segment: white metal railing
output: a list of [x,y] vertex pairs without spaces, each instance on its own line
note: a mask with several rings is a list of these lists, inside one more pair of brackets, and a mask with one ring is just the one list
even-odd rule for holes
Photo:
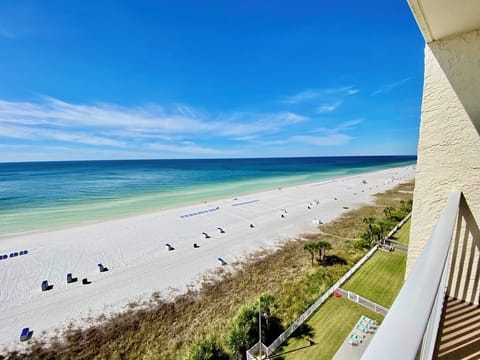
[[417,260],[409,276],[388,313],[361,359],[368,360],[388,359],[393,360],[415,360],[419,352],[419,359],[432,359],[445,293],[448,263],[451,242],[455,228],[461,195],[461,191],[452,191],[433,231],[423,251]]
[[357,271],[378,249],[378,245],[376,245],[371,249],[350,269],[333,285],[312,305],[289,326],[268,348],[267,356],[271,354],[301,325],[324,303],[327,299]]

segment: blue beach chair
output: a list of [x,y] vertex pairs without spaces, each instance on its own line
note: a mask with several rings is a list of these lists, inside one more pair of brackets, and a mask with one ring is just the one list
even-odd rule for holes
[[51,289],[51,285],[49,285],[47,280],[43,280],[45,281],[42,281],[41,287],[42,291],[46,291]]
[[20,341],[26,341],[30,339],[33,333],[33,331],[29,331],[31,330],[27,327],[26,327],[22,329],[20,336]]
[[100,272],[104,272],[108,271],[108,268],[104,266],[102,266],[104,265],[100,263],[96,266],[98,266]]
[[223,259],[220,257],[217,259],[220,265],[222,265],[222,266],[227,264],[227,262]]

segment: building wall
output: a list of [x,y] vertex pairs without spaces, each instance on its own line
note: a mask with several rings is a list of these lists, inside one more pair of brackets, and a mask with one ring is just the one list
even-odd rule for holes
[[[454,267],[460,269],[464,267],[466,260],[472,270],[464,273],[463,277],[479,278],[478,249],[478,226],[480,220],[480,60],[480,31],[477,30],[445,40],[435,41],[425,46],[425,73],[415,189],[411,231],[407,265],[407,276],[429,237],[449,194],[450,190],[455,189],[461,190],[464,195],[463,205],[470,216],[462,219],[469,219],[469,223],[463,222],[462,235],[458,237],[462,248],[457,254],[470,254],[473,247],[474,258],[460,259],[454,262]],[[474,289],[473,281],[468,283],[457,278],[470,290],[458,292],[468,301],[478,303],[478,289]]]

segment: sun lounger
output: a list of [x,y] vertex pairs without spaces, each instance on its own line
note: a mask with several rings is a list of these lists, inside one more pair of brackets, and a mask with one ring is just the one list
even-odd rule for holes
[[33,333],[33,331],[29,331],[31,330],[27,327],[26,327],[22,329],[20,336],[20,341],[26,341],[30,339]]
[[91,281],[88,280],[88,278],[83,278],[82,280],[82,284],[85,285],[91,284]]
[[217,259],[220,265],[225,265],[228,263],[226,261],[219,257],[218,259]]
[[96,266],[98,266],[100,272],[104,272],[108,271],[108,268],[104,266],[102,266],[104,265],[100,263]]
[[165,244],[165,245],[168,251],[172,251],[176,249],[168,243]]
[[3,260],[7,257],[3,257],[6,255],[0,255],[0,260]]
[[348,338],[348,343],[352,345],[359,345],[362,341],[362,340],[358,335],[354,333],[350,333],[349,337]]
[[46,291],[51,289],[51,285],[49,285],[47,280],[43,280],[45,281],[42,281],[41,287],[42,291]]

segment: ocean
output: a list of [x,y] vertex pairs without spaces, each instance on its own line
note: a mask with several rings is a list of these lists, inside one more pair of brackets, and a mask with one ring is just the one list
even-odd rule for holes
[[148,212],[158,209],[216,199],[351,175],[365,172],[415,164],[416,156],[366,156],[362,157],[321,157],[287,158],[161,160],[134,160],[0,163],[0,237],[23,233],[47,230]]

